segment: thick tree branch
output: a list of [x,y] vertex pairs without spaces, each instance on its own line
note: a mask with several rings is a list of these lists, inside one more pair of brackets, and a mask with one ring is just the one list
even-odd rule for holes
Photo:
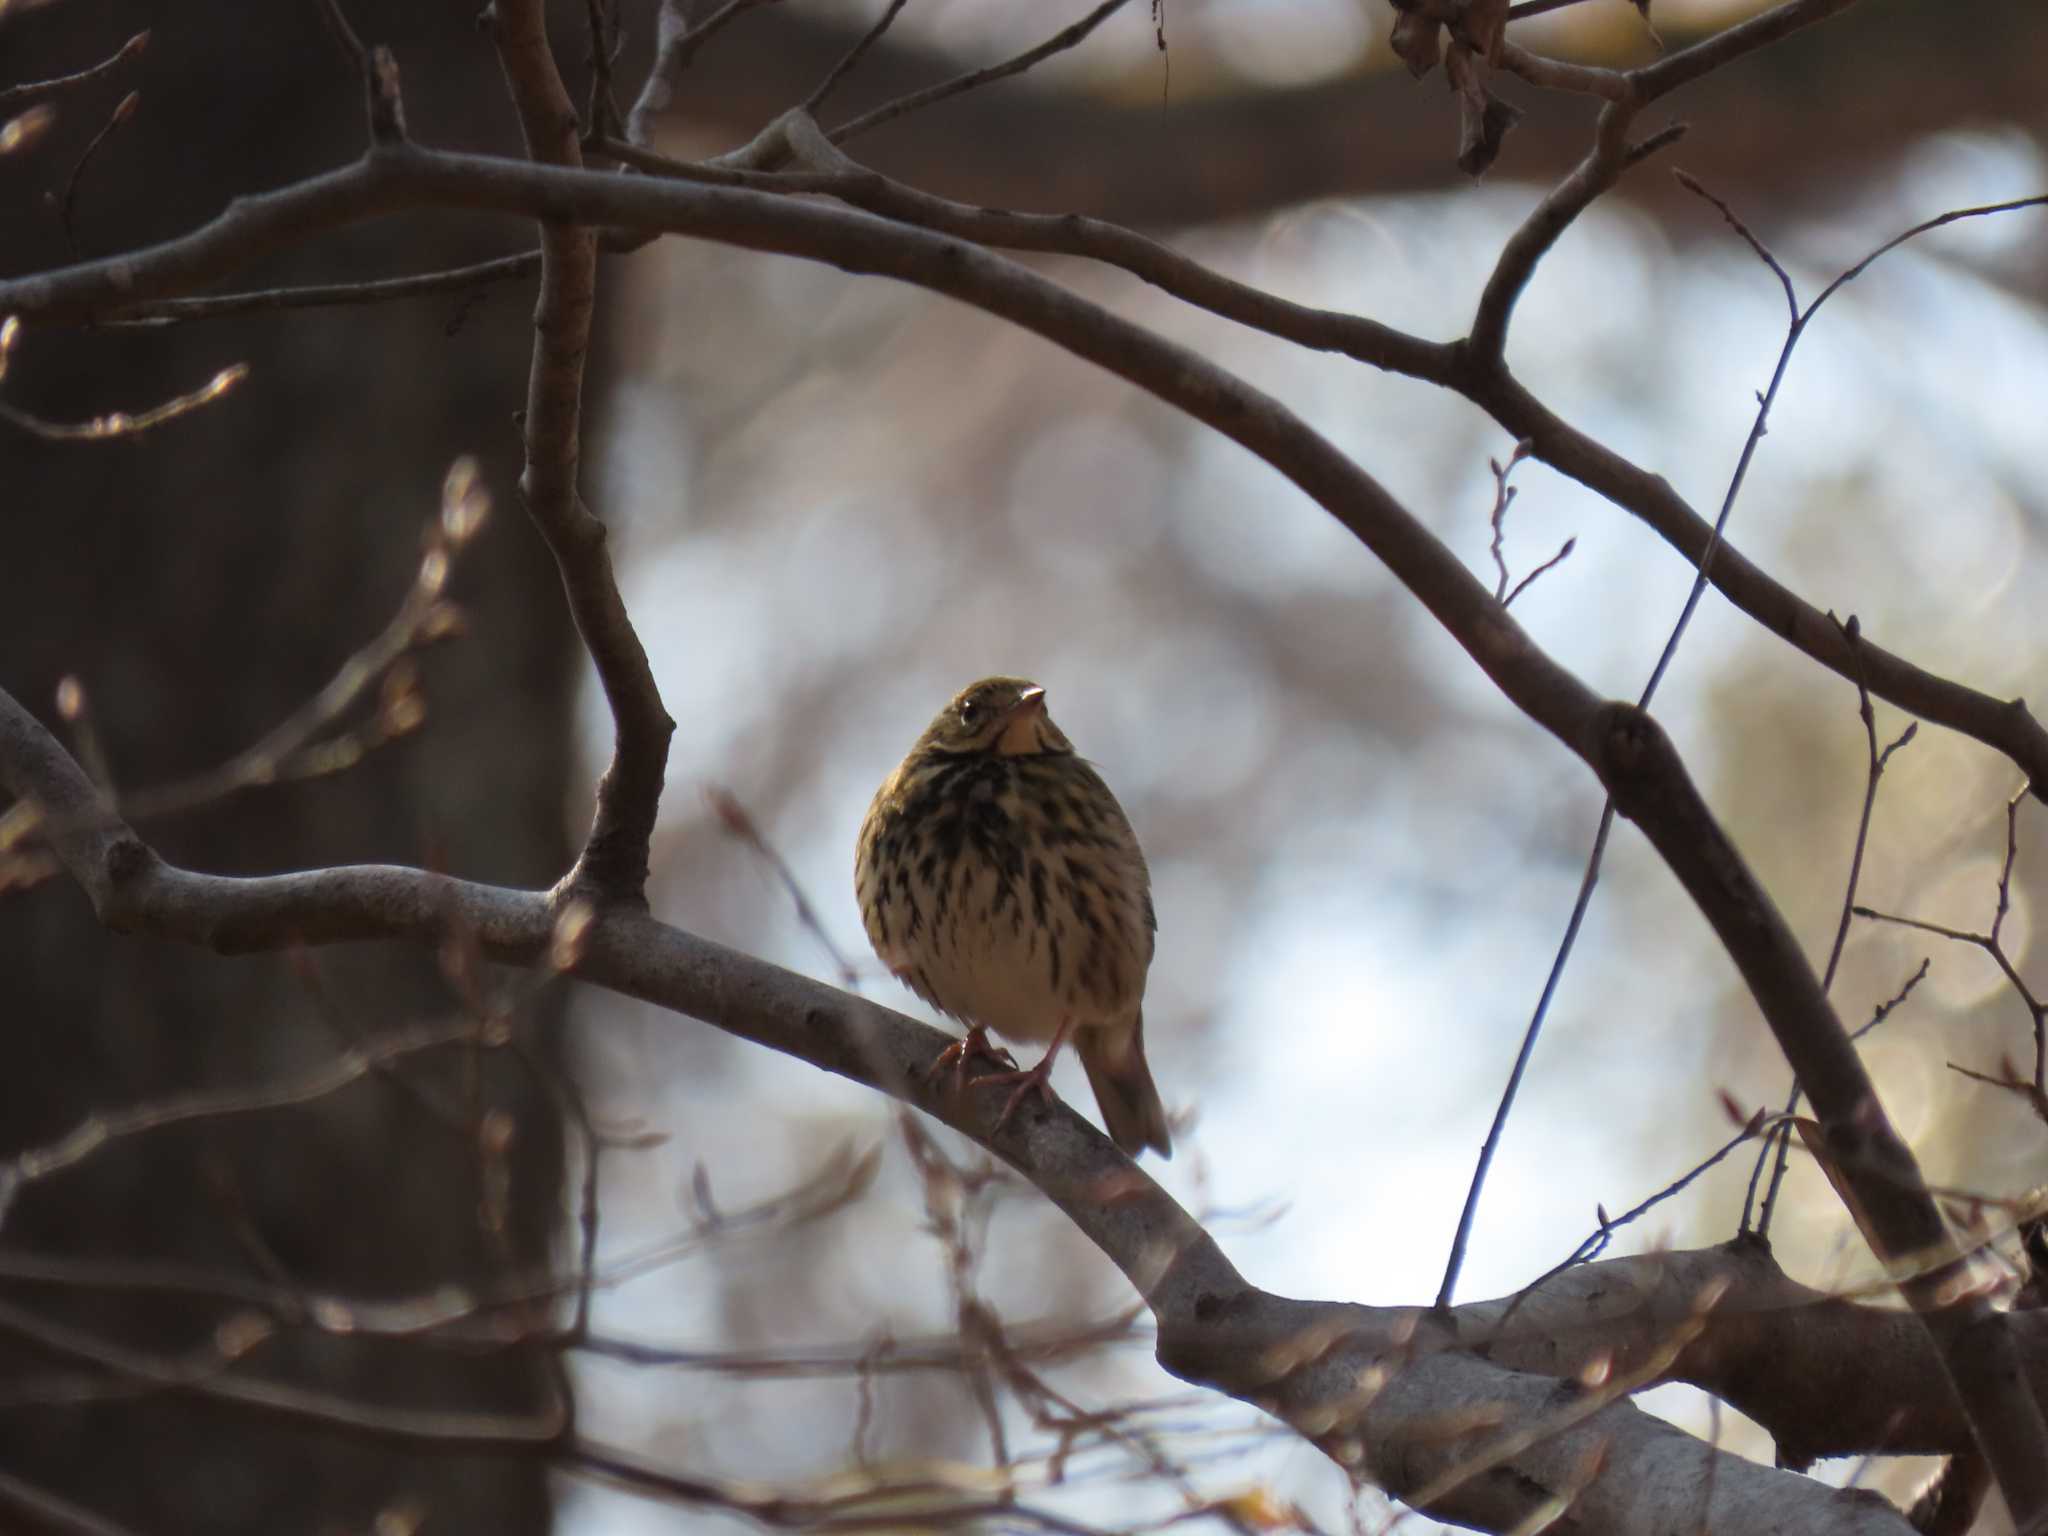
[[913,189],[857,164],[794,122],[773,127],[806,170],[758,172],[717,164],[686,164],[615,143],[601,147],[643,170],[706,184],[825,195],[889,218],[994,247],[1083,257],[1116,267],[1190,304],[1276,337],[1452,389],[1481,407],[1543,461],[1636,516],[1698,568],[1713,547],[1710,584],[1741,611],[1816,662],[1903,709],[2001,751],[2037,784],[2048,786],[2048,731],[2020,699],[2002,700],[1919,667],[1863,637],[1855,651],[1845,644],[1839,624],[1749,560],[1666,481],[1571,426],[1523,386],[1504,362],[1482,358],[1466,343],[1431,342],[1365,317],[1298,304],[1225,276],[1149,237],[1112,223],[1073,215],[1040,215],[973,207]]
[[[1005,1159],[1049,1197],[1137,1286],[1158,1320],[1160,1361],[1173,1371],[1274,1412],[1337,1459],[1441,1517],[1507,1530],[1566,1488],[1581,1530],[1636,1531],[1652,1516],[1709,1533],[1754,1531],[1764,1509],[1803,1531],[1903,1532],[1903,1523],[1881,1500],[1843,1501],[1831,1489],[1715,1451],[1620,1400],[1659,1379],[1691,1380],[1758,1415],[1796,1458],[1864,1449],[1945,1450],[1967,1443],[1968,1429],[1926,1333],[1904,1314],[1829,1300],[1792,1283],[1753,1250],[1650,1256],[1568,1270],[1528,1295],[1433,1312],[1290,1300],[1249,1286],[1190,1215],[1064,1104],[1031,1110],[995,1132],[998,1096],[933,1087],[923,1076],[943,1037],[924,1024],[619,907],[591,914],[564,935],[561,900],[386,866],[247,879],[200,875],[167,865],[101,806],[96,789],[55,739],[11,699],[0,694],[0,778],[43,808],[48,838],[109,926],[232,952],[375,936],[435,946],[459,931],[501,963],[560,966],[579,979],[694,1017],[916,1105]],[[388,1435],[522,1440],[547,1429],[434,1415],[381,1427]],[[174,1385],[262,1408],[279,1407],[264,1384],[220,1373]],[[2048,1327],[2033,1313],[2017,1318],[2031,1380],[2048,1384]],[[349,1404],[326,1401],[284,1404],[314,1422],[357,1424]]]

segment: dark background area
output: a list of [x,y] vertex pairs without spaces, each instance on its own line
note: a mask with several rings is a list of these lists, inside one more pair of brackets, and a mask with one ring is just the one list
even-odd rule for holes
[[[220,872],[258,873],[340,862],[425,862],[493,881],[545,885],[565,867],[574,652],[552,565],[513,498],[531,295],[510,286],[467,300],[255,315],[175,329],[29,336],[5,385],[14,404],[60,421],[144,407],[193,389],[235,361],[251,369],[232,404],[114,444],[42,442],[10,430],[0,441],[6,553],[0,556],[0,683],[51,721],[60,678],[82,682],[117,785],[132,791],[211,769],[279,724],[388,622],[407,592],[450,460],[474,453],[500,497],[498,514],[459,564],[451,592],[469,616],[469,639],[423,657],[429,724],[343,774],[244,794],[143,828],[169,859]],[[128,1140],[22,1190],[6,1216],[6,1252],[202,1269],[373,1298],[488,1283],[504,1261],[479,1234],[479,1158],[464,1121],[375,1076],[314,1105],[205,1121]],[[166,237],[216,214],[230,198],[335,166],[362,147],[361,91],[313,5],[45,6],[0,23],[0,79],[33,80],[92,64],[146,25],[152,40],[138,68],[58,99],[59,123],[36,152],[0,162],[0,267],[12,274],[64,263],[62,224],[45,201],[125,89],[141,90],[141,109],[89,166],[76,202],[78,255],[103,255]],[[335,1057],[358,1035],[457,1014],[432,955],[394,945],[320,951],[316,988],[278,954],[234,959],[102,932],[77,888],[61,879],[1,898],[0,1005],[10,1067],[0,1074],[0,1152],[49,1143],[91,1114],[196,1091],[246,1088]],[[539,1463],[419,1451],[140,1384],[110,1401],[0,1405],[0,1470],[151,1531],[366,1530],[380,1508],[432,1509],[434,1530],[544,1531],[551,1519]],[[516,1410],[540,1401],[530,1353],[423,1350],[293,1329],[263,1347],[264,1374],[392,1406]],[[492,47],[460,6],[351,5],[357,24],[404,59],[414,130],[439,142],[517,150]],[[241,274],[247,287],[396,275],[519,249],[519,229],[423,219],[368,226]],[[511,1253],[537,1264],[557,1245],[562,1141],[547,1094],[502,1055],[486,1057],[474,1101],[514,1117]],[[79,1285],[6,1285],[4,1301],[172,1357],[208,1350],[219,1305]],[[0,1381],[47,1382],[77,1365],[0,1329]],[[444,1051],[425,1075],[452,1107],[467,1104],[469,1054]],[[556,994],[522,1010],[537,1046],[555,1050]]]

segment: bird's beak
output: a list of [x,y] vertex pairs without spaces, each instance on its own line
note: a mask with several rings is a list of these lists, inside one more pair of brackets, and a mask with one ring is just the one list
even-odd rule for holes
[[1021,693],[1017,701],[1006,713],[1003,726],[997,737],[996,750],[1000,755],[1018,755],[1036,752],[1039,748],[1037,721],[1044,717],[1044,688],[1034,686]]

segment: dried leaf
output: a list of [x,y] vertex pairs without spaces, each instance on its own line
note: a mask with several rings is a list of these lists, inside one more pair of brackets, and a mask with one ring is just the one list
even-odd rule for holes
[[1419,11],[1404,11],[1396,17],[1390,38],[1391,51],[1406,64],[1412,76],[1419,79],[1430,73],[1440,61],[1442,48],[1441,27],[1437,21]]

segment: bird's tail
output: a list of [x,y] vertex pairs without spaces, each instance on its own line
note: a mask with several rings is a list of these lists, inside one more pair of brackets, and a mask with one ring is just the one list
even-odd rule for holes
[[1170,1159],[1171,1148],[1165,1111],[1146,1063],[1140,1019],[1128,1030],[1100,1028],[1079,1031],[1074,1045],[1102,1114],[1109,1135],[1119,1148],[1134,1158],[1148,1147]]

